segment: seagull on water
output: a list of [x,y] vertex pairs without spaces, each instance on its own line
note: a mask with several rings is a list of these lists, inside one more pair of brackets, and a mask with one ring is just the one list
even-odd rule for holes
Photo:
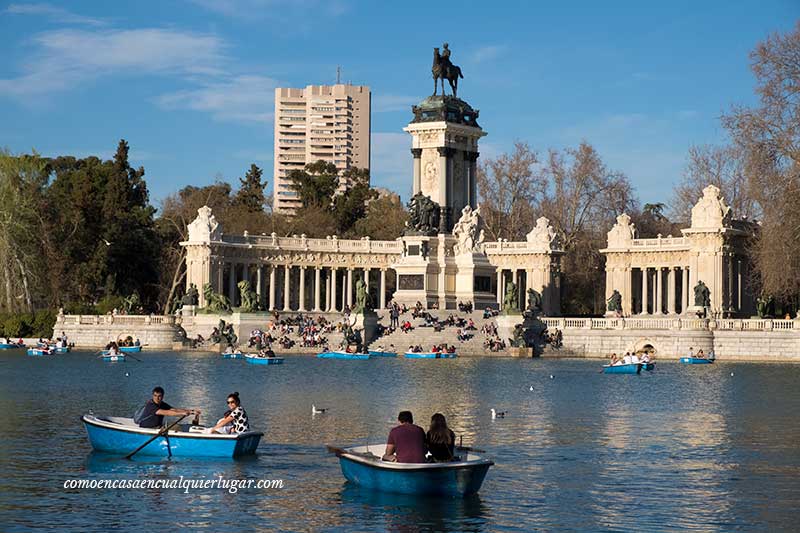
[[498,412],[493,408],[491,409],[492,419],[500,418],[504,418],[507,412],[506,411],[502,411]]
[[529,389],[529,391],[534,391],[534,387],[531,385]]
[[326,408],[316,408],[316,406],[312,404],[312,415],[325,413],[328,409]]
[[104,243],[107,246],[111,246],[112,243],[105,239],[106,238],[101,238],[101,239]]

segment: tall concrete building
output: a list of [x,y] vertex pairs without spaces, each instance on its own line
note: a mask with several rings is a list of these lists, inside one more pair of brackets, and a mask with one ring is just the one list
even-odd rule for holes
[[[333,163],[340,172],[352,167],[370,169],[370,131],[371,95],[369,87],[344,84],[337,84],[332,86],[310,85],[304,89],[292,88],[275,88],[274,173],[274,194],[273,207],[276,211],[292,212],[301,205],[297,193],[291,189],[288,175],[292,170],[301,169],[307,164],[321,160]],[[340,191],[348,186],[340,179]]]

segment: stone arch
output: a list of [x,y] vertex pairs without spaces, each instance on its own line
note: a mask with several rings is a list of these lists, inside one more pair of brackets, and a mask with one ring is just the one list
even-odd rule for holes
[[632,351],[633,353],[652,350],[657,355],[659,355],[660,351],[657,343],[653,339],[647,338],[641,338],[634,343],[632,347]]

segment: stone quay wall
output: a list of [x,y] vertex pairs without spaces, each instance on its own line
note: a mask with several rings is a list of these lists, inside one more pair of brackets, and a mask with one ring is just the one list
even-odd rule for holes
[[182,338],[174,316],[143,315],[59,315],[54,326],[53,338],[60,336],[62,331],[68,336],[70,342],[75,342],[77,349],[88,348],[103,348],[111,341],[130,336],[139,339],[142,344],[151,348],[167,350],[182,346]]
[[658,318],[543,318],[550,332],[557,328],[563,332],[563,348],[547,351],[544,356],[567,357],[608,358],[611,353],[623,354],[628,351],[640,350],[648,346],[653,348],[660,359],[677,359],[686,355],[691,348],[696,353],[700,348],[707,354],[713,349],[717,360],[742,361],[800,361],[800,320],[746,319],[731,319],[715,320],[679,317]]
[[[622,354],[651,347],[662,360],[677,359],[687,354],[691,347],[696,352],[700,349],[707,353],[713,350],[718,360],[800,362],[800,320],[748,319],[731,319],[713,320],[681,317],[635,318],[542,318],[551,333],[557,328],[563,332],[563,346],[559,349],[547,349],[543,357],[607,358],[613,353]],[[233,324],[239,339],[246,339],[252,329],[263,329],[273,317],[267,313],[214,315],[190,313],[185,316],[149,316],[131,315],[117,316],[73,315],[59,316],[54,328],[54,338],[64,331],[79,348],[101,348],[110,341],[130,335],[154,349],[182,350],[184,335],[193,339],[198,333],[206,337],[221,319]],[[463,355],[513,355],[509,353],[481,353],[482,339],[463,348]],[[342,319],[341,313],[304,313],[313,316],[322,315],[334,323]],[[275,350],[284,353],[306,353],[312,349],[297,347],[290,350]],[[388,312],[378,310],[380,323],[388,324]],[[445,330],[454,339],[439,339],[458,345],[454,331]],[[381,344],[383,340],[379,339],[374,344]]]

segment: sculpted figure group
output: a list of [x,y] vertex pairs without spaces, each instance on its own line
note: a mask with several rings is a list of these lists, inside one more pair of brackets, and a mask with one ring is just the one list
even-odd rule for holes
[[407,205],[409,212],[409,219],[406,234],[434,235],[438,233],[440,210],[438,204],[422,193],[418,191],[409,201]]

